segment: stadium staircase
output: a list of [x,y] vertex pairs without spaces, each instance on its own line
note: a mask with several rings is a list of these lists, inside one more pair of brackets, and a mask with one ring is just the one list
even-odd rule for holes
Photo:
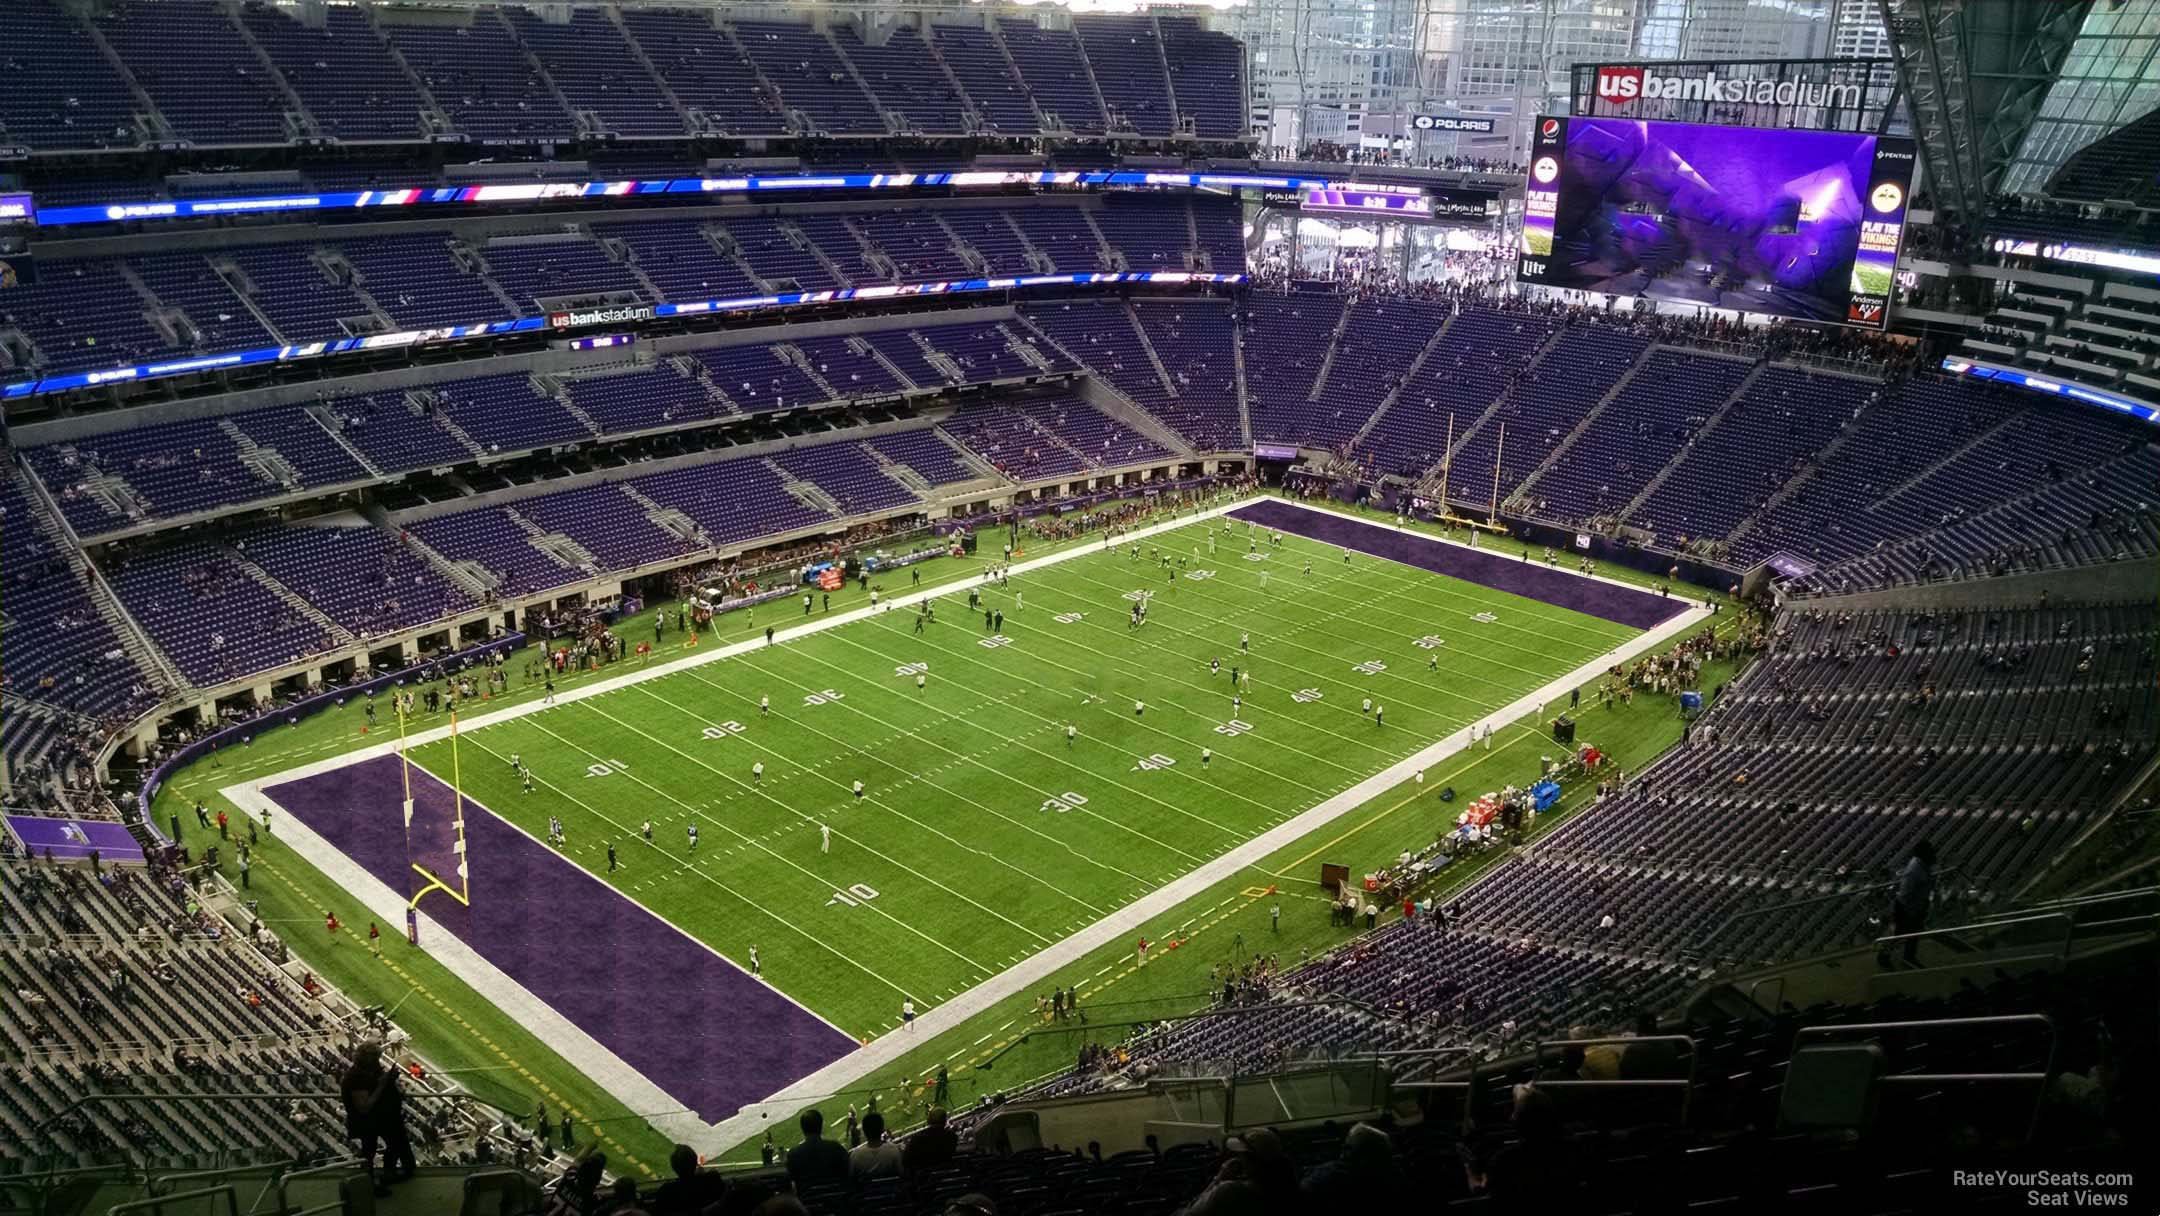
[[1249,452],[1253,443],[1253,432],[1251,416],[1251,399],[1243,340],[1245,326],[1234,322],[1231,327],[1232,349],[1237,410],[1244,449]]
[[275,449],[259,444],[229,419],[220,418],[216,424],[220,432],[235,443],[238,461],[266,483],[279,486],[289,490],[299,488],[301,481],[299,471]]
[[919,385],[877,347],[859,334],[849,334],[846,340],[847,347],[851,353],[870,358],[889,376],[906,391],[932,387]]
[[1352,437],[1349,445],[1354,451],[1360,447],[1382,419],[1399,400],[1407,387],[1415,380],[1420,370],[1434,352],[1443,345],[1460,312],[1452,311],[1445,319],[1398,377],[1394,387]]
[[953,452],[958,460],[976,474],[982,481],[1000,484],[1006,483],[1010,480],[985,458],[975,452],[963,442],[948,432],[941,425],[935,428],[935,433]]
[[1658,471],[1624,507],[1612,514],[1615,520],[1624,522],[1631,519],[1677,469],[1684,463],[1687,453],[1717,429],[1738,402],[1744,399],[1770,364],[1758,361],[1703,423],[1680,446]]
[[1180,394],[1166,366],[1133,309],[1130,302],[1121,303],[1122,314],[1137,335],[1139,344],[1165,391],[1174,397]]
[[234,10],[220,10],[228,27],[219,34],[234,36],[251,51],[265,79],[273,83],[283,97],[287,108],[285,119],[287,130],[296,138],[318,138],[324,134],[323,127],[244,21],[239,20]]
[[[1795,472],[1725,537],[1726,545],[1735,546],[1776,510],[1813,480],[1818,471],[1835,460],[1853,436],[1861,432],[1867,419],[1878,409],[1892,408],[1888,394],[1884,394],[1859,414],[1843,423],[1838,434],[1831,442],[1809,456]],[[1865,379],[1841,372],[1812,369],[1814,373]]]
[[179,668],[150,637],[114,593],[98,566],[86,558],[42,480],[25,474],[19,467],[8,469],[6,476],[19,480],[23,496],[33,505],[34,527],[56,554],[61,554],[80,579],[99,614],[123,641],[139,668],[146,666],[152,685],[167,694],[192,687]]
[[827,492],[813,482],[797,477],[771,457],[761,459],[760,463],[778,478],[784,491],[807,507],[835,517],[843,516],[846,512],[842,505]]
[[710,130],[702,114],[685,105],[669,83],[665,75],[652,60],[624,21],[619,5],[609,4],[601,8],[607,19],[615,28],[622,46],[657,86],[661,95],[681,118],[687,131],[702,132]]
[[1107,270],[1122,272],[1131,269],[1124,254],[1110,241],[1096,220],[1093,210],[1087,207],[1081,207],[1076,210],[1084,220],[1096,242],[1096,255],[1100,266]]
[[662,530],[685,541],[704,545],[703,529],[693,518],[676,508],[668,506],[652,498],[629,481],[615,483],[615,487],[643,509],[646,519]]
[[137,109],[133,116],[139,144],[146,146],[176,140],[173,127],[95,22],[78,19],[78,25],[118,78],[126,83]]
[[418,417],[430,417],[454,440],[466,449],[475,460],[485,459],[490,453],[442,408],[442,400],[435,390],[428,388],[419,388],[408,391],[405,395],[406,408]]
[[501,584],[502,578],[475,560],[452,560],[390,519],[388,512],[379,504],[370,502],[363,510],[363,517],[378,529],[399,537],[404,547],[421,557],[436,571],[479,603],[487,603],[495,588]]
[[604,567],[589,550],[567,534],[549,531],[514,508],[504,508],[504,515],[526,535],[533,548],[559,565],[591,574],[596,574]]
[[220,545],[223,554],[237,569],[298,613],[318,626],[341,647],[356,644],[359,640],[354,634],[316,607],[311,601],[292,590],[247,556],[244,550],[228,545]]
[[965,131],[970,134],[982,130],[986,120],[981,110],[967,92],[957,73],[951,68],[931,31],[925,29],[920,31],[929,62],[935,67],[944,85],[950,90],[960,107]]
[[1323,391],[1328,381],[1335,357],[1340,347],[1340,341],[1357,309],[1354,303],[1346,301],[1339,310],[1338,320],[1328,336],[1326,353],[1315,374],[1307,396],[1308,403],[1317,405],[1321,403]]
[[838,389],[819,372],[815,363],[795,344],[782,342],[775,345],[774,349],[781,359],[797,368],[825,394],[824,401],[843,401],[849,396]]
[[1653,351],[1667,348],[1654,344],[1645,348],[1628,370],[1617,379],[1542,462],[1527,475],[1519,485],[1507,491],[1502,497],[1504,505],[1530,492],[1543,472],[1560,464],[1577,441],[1595,425],[1610,405],[1624,393],[1648,362]]
[[934,499],[937,494],[935,487],[917,471],[907,465],[893,460],[873,444],[858,442],[855,446],[875,463],[881,473],[911,493],[926,500]]

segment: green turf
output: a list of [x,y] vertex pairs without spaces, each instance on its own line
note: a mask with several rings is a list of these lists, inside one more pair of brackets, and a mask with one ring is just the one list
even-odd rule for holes
[[[738,963],[759,947],[765,980],[859,1038],[896,1028],[903,998],[933,1007],[1250,838],[1636,635],[1636,630],[1547,605],[1293,537],[1248,552],[1248,529],[1192,523],[1130,551],[1098,552],[982,589],[986,605],[1006,614],[995,637],[959,592],[940,597],[936,622],[919,632],[907,608],[465,733],[455,743],[464,792],[538,838],[559,817],[570,857]],[[447,779],[452,742],[413,749],[416,760]],[[1146,625],[1129,627],[1127,594],[1153,593]],[[1251,671],[1241,707],[1233,703],[1232,667]],[[510,769],[515,754],[536,774],[530,794]],[[1187,559],[1183,574],[1154,560],[1157,548]],[[1360,709],[1367,697],[1386,710],[1383,726]],[[606,873],[607,843],[616,843],[623,867]],[[806,619],[781,606],[777,623]]]
[[[305,931],[319,926],[322,909],[336,908],[349,923],[358,909],[349,895],[311,868],[290,855],[275,851],[257,855],[255,895],[262,900],[262,913],[296,942],[306,961],[356,999],[399,1006],[398,1020],[413,1033],[416,1046],[444,1069],[461,1070],[460,1077],[484,1095],[521,1110],[543,1097],[551,1097],[550,1105],[559,1111],[565,1104],[575,1110],[582,1126],[597,1126],[605,1138],[600,1142],[618,1167],[628,1166],[632,1172],[651,1176],[663,1160],[667,1143],[638,1116],[660,1113],[628,1111],[559,1058],[553,1052],[453,974],[436,964],[425,951],[408,949],[400,943],[388,953],[395,966],[370,959],[362,949],[327,949]],[[1160,956],[1145,968],[1130,969],[1130,951],[1123,946],[1102,951],[1074,965],[1067,975],[1053,977],[1059,982],[1080,985],[1082,998],[1097,1025],[1131,1016],[1164,1016],[1188,1010],[1205,1001],[1207,964],[1223,959],[1229,951],[1228,942],[1238,933],[1258,934],[1268,932],[1264,908],[1278,898],[1286,906],[1281,936],[1270,944],[1287,959],[1298,953],[1317,952],[1349,938],[1349,932],[1327,926],[1324,904],[1318,900],[1314,872],[1320,856],[1350,864],[1355,869],[1368,869],[1406,847],[1429,839],[1440,812],[1428,811],[1424,803],[1407,798],[1415,789],[1407,786],[1384,794],[1325,829],[1280,850],[1243,875],[1223,883],[1187,903],[1163,922],[1174,928],[1184,925],[1192,943],[1184,951]],[[1006,1087],[1069,1062],[1074,1045],[1071,1033],[1039,1033],[1032,1040],[1016,1041],[1021,1034],[1033,1027],[1030,998],[1015,998],[971,1019],[958,1029],[927,1040],[891,1069],[865,1081],[859,1090],[824,1103],[829,1107],[865,1102],[875,1093],[890,1107],[905,1107],[910,1093],[920,1090],[919,1082],[943,1062],[951,1068],[953,1100],[958,1105],[974,1100],[979,1094]],[[1161,695],[1164,699],[1151,696],[1147,725],[1167,728],[1171,721],[1211,709],[1218,720],[1227,717],[1227,698],[1220,693],[1221,682],[1207,678],[1198,658],[1220,648],[1214,630],[1200,623],[1210,598],[1228,595],[1229,582],[1218,588],[1187,579],[1174,595],[1166,592],[1150,627],[1157,634],[1142,641],[1123,637],[1123,599],[1105,600],[1111,604],[1109,626],[1092,644],[1124,658],[1113,662],[1090,655],[1085,662],[1073,661],[1086,651],[1068,651],[1059,662],[1084,670],[1103,669],[1107,681],[1145,679],[1148,664],[1158,664],[1169,670],[1168,654],[1183,653],[1183,647],[1193,647],[1185,665],[1191,674],[1165,683],[1176,688]],[[258,779],[310,760],[377,741],[380,736],[364,736],[358,708],[350,706],[309,718],[296,726],[269,730],[250,747],[200,762],[179,773],[160,796],[155,813],[162,824],[170,810],[181,808],[197,794],[208,795],[215,806],[222,803],[213,790],[237,781]],[[1298,605],[1292,596],[1281,595],[1276,585],[1284,577],[1282,565],[1276,564],[1270,580],[1270,597],[1262,606],[1273,616],[1294,607],[1301,612],[1319,615],[1320,623],[1306,632],[1376,637],[1397,651],[1405,639],[1423,634],[1406,634],[1398,627],[1404,614],[1444,616],[1453,612],[1461,627],[1432,629],[1449,640],[1451,646],[1461,645],[1461,630],[1471,624],[1443,600],[1378,604],[1379,592],[1340,588],[1326,605]],[[944,656],[948,650],[966,653],[979,669],[989,650],[969,654],[959,642],[970,644],[981,636],[979,616],[964,622],[948,609],[935,629],[944,635],[923,639],[924,646],[935,645],[940,649],[914,656],[932,661],[932,687],[942,697],[950,694],[944,686],[950,680],[956,687],[963,679],[993,681],[998,690],[1027,689],[1027,681],[1050,682],[1073,679],[1065,668],[1037,666],[1040,660],[1055,655],[1029,656],[1025,662],[1008,662],[1007,667],[966,675],[957,658],[947,662]],[[1677,724],[1668,707],[1655,698],[1639,697],[1634,709],[1586,712],[1583,716],[1585,737],[1597,742],[1623,766],[1639,766],[1666,746],[1677,736]],[[1431,785],[1453,784],[1465,789],[1483,789],[1519,779],[1550,746],[1530,730],[1519,728],[1503,730],[1492,751],[1456,757],[1428,776]],[[1026,610],[1008,615],[1007,633],[1015,638],[1012,660],[1026,655],[1033,644],[1046,644],[1050,630],[1061,628],[1045,619],[1053,613],[1044,612],[1052,595],[1065,594],[1078,598],[1108,595],[1091,585],[1101,580],[1092,575],[1066,592],[1053,592],[1047,584],[1060,577],[1056,572],[1025,576],[1013,588],[1029,597]],[[1271,664],[1264,653],[1259,660],[1258,688],[1247,703],[1255,711],[1244,716],[1262,730],[1233,741],[1194,728],[1199,718],[1178,728],[1180,737],[1208,736],[1204,746],[1215,746],[1218,757],[1207,778],[1220,782],[1237,767],[1227,758],[1226,747],[1267,743],[1273,736],[1275,718],[1263,719],[1254,715],[1260,711],[1261,689],[1271,685],[1285,687],[1288,663]],[[911,710],[932,725],[933,735],[946,730],[957,732],[955,739],[977,739],[985,729],[998,729],[1010,734],[1028,710],[1033,694],[1016,699],[1017,708],[964,715],[958,721],[918,708]],[[808,682],[819,687],[839,686],[821,675],[828,669],[803,657],[788,656],[795,647],[783,646],[768,655],[752,655],[742,666],[745,671],[769,671],[759,682],[774,687],[783,679],[796,680],[815,672],[820,676]],[[1109,749],[1117,732],[1129,729],[1130,704],[1127,700],[1119,713],[1101,709],[1101,720],[1091,724],[1082,718],[1083,741],[1094,748]],[[996,808],[1006,816],[1022,820],[1042,831],[1063,831],[1060,821],[1079,822],[1074,811],[1061,816],[1040,810],[1038,799],[1016,807],[999,801]],[[976,560],[950,561],[943,559],[924,565],[926,586],[964,576],[972,578],[981,566]],[[896,653],[903,653],[916,643],[911,634],[887,637],[883,621],[842,631],[861,635],[871,643],[870,650],[897,647]],[[867,686],[876,682],[866,674],[859,682],[865,685],[865,701],[888,705],[912,696],[912,681],[902,682],[891,677],[888,670],[901,659],[887,664],[882,657],[878,664],[886,671],[885,682],[894,686],[874,696]],[[855,746],[865,741],[845,726],[861,720],[857,715],[840,713],[846,701],[811,709],[832,711],[835,718],[820,729]],[[1395,734],[1415,709],[1407,694],[1382,696],[1389,709],[1388,734]],[[867,655],[854,643],[834,639],[821,643],[819,648],[850,656],[839,661],[869,671]],[[1140,773],[1104,769],[1119,782],[1174,776],[1190,779],[1190,760],[1174,768]],[[1452,704],[1433,697],[1422,711],[1433,716],[1417,732],[1426,740],[1445,731],[1437,728]],[[1390,678],[1422,677],[1424,651],[1417,651],[1407,667],[1390,661]],[[725,688],[733,678],[722,674],[737,665],[732,660],[701,669],[695,676],[702,681],[719,680]],[[874,1023],[890,1019],[895,1002],[873,998],[866,1001],[867,1015]],[[1041,741],[1030,741],[1040,750],[1055,752],[1062,743],[1062,728],[1045,727]],[[516,686],[507,697],[497,699],[495,705],[516,704],[538,694],[537,688],[524,687],[522,681],[513,681]],[[625,690],[600,699],[598,707],[620,716],[615,706],[637,695]],[[857,606],[861,601],[853,587],[835,595],[835,610]],[[1657,579],[1615,567],[1606,572],[1618,578],[1648,585]],[[1248,894],[1270,883],[1279,883],[1283,893],[1262,903]],[[803,829],[788,829],[794,839],[786,847],[800,848],[806,840],[814,852],[814,832]],[[704,850],[720,852],[724,833],[714,828],[705,830]],[[738,1146],[728,1155],[732,1160],[756,1159],[755,1141]],[[1262,750],[1249,759],[1270,765],[1270,771],[1283,767],[1282,758]],[[1392,567],[1397,578],[1438,584],[1440,579]],[[1467,882],[1474,870],[1460,865],[1448,873],[1448,884]],[[1021,769],[1028,780],[1042,780],[1051,770],[1037,774],[1035,752]],[[1334,685],[1369,682],[1342,669],[1332,673]],[[1248,622],[1256,646],[1262,646],[1267,629],[1280,626]],[[636,638],[651,627],[643,618],[625,625],[626,636]],[[1298,762],[1287,766],[1298,780],[1308,780],[1309,762],[1297,757]],[[1250,565],[1241,561],[1215,563],[1225,581],[1234,577],[1229,571]],[[581,847],[599,847],[587,834],[572,834],[573,851]],[[558,682],[565,690],[595,678],[589,675],[574,675]],[[1332,735],[1319,735],[1330,758],[1342,740]],[[775,962],[774,945],[759,940],[770,973]],[[1186,714],[1167,712],[1174,700],[1192,702]],[[1381,565],[1374,559],[1360,557],[1355,560],[1371,574]],[[764,805],[760,799],[759,814],[777,817],[784,813],[776,806]],[[1505,703],[1510,697],[1494,695],[1481,698],[1487,707]],[[1118,578],[1131,579],[1128,562],[1123,568],[1109,562]],[[1283,800],[1289,806],[1310,805],[1311,795]],[[512,812],[521,796],[494,799]],[[941,785],[952,785],[958,780],[949,773],[933,777]],[[779,765],[767,760],[768,778],[778,780]],[[835,825],[842,825],[857,812],[843,808]],[[797,696],[787,710],[791,716],[804,713]],[[1367,750],[1372,758],[1365,771],[1383,767],[1379,756]],[[1031,549],[1031,556],[1059,547],[1037,543]],[[1706,685],[1722,678],[1722,667],[1706,674]],[[825,909],[821,903],[814,911],[852,914],[863,910]],[[1443,672],[1459,657],[1444,650]],[[704,797],[717,796],[724,785],[716,778],[710,782],[713,792]],[[845,799],[829,797],[818,804],[820,811]],[[998,763],[1008,765],[1013,752],[1001,748]],[[732,637],[748,636],[747,628],[738,626],[727,631]],[[1099,815],[1109,807],[1098,807],[1092,797],[1086,810]],[[1057,877],[1064,880],[1074,867],[1060,864]],[[827,755],[845,754],[832,745],[820,742]],[[612,780],[621,784],[621,775],[603,779],[589,779],[596,786]],[[759,623],[756,628],[785,619],[776,610],[771,620]],[[1317,580],[1328,571],[1316,561],[1314,576]],[[1308,654],[1302,661],[1319,666],[1323,660]],[[1353,613],[1349,619],[1325,616],[1327,612]],[[968,921],[971,932],[962,942],[971,946],[975,920]],[[701,781],[710,776],[703,769],[691,768]],[[744,740],[732,739],[712,745],[723,748]],[[182,825],[192,844],[199,833]],[[1078,695],[1066,692],[1078,715]],[[1347,655],[1337,654],[1332,664],[1340,668]],[[1123,849],[1110,860],[1124,866]],[[807,719],[796,728],[819,725],[816,719]],[[1580,801],[1572,796],[1565,805],[1571,810]],[[895,898],[880,887],[880,900]],[[727,715],[749,724],[740,712]],[[964,707],[952,705],[942,712],[953,713]],[[689,743],[678,741],[676,746],[695,751]],[[538,819],[543,820],[547,812],[534,807]],[[655,684],[663,687],[679,682],[673,679]],[[1092,561],[1080,564],[1101,567],[1107,563]],[[974,1066],[988,1062],[993,1066],[980,1071]],[[768,860],[766,870],[777,870],[777,864]],[[962,776],[979,780],[981,773],[969,773]],[[1176,636],[1181,629],[1188,634],[1181,642]],[[1573,664],[1560,663],[1552,668],[1557,671]],[[775,700],[776,709],[784,704],[774,692]],[[1222,629],[1232,628],[1236,622],[1224,622]],[[1492,592],[1476,591],[1479,596],[1491,597]],[[796,784],[797,790],[813,788],[806,784]],[[1315,640],[1306,636],[1301,644],[1312,644]],[[1037,582],[1046,584],[1040,592],[1034,588]],[[1235,637],[1231,634],[1226,645],[1234,646]],[[1363,719],[1351,714],[1363,730]],[[1727,615],[1722,621],[1732,623],[1736,618]],[[1339,709],[1342,701],[1337,696],[1333,705]],[[1190,821],[1180,818],[1176,822],[1190,826]],[[1096,830],[1115,830],[1098,824]],[[677,842],[661,837],[661,844]],[[1258,815],[1249,808],[1241,814]],[[1405,751],[1409,746],[1407,738],[1401,744]],[[875,986],[861,980],[874,993]],[[1289,639],[1299,643],[1302,634]],[[581,783],[588,779],[564,779]],[[1605,629],[1617,628],[1598,622]],[[618,668],[600,674],[612,675]],[[706,742],[699,733],[697,743]],[[1367,742],[1368,750],[1377,743]],[[1157,750],[1151,743],[1147,751]]]

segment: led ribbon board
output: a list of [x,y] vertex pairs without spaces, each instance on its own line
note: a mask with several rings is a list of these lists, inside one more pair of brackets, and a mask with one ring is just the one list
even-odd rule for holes
[[158,363],[57,375],[0,386],[0,401],[103,385],[357,353],[517,334],[570,330],[590,325],[618,325],[630,321],[742,313],[858,301],[976,294],[1056,286],[1099,286],[1121,284],[1238,284],[1247,280],[1244,274],[1163,271],[1043,275],[884,285],[620,308],[605,308],[468,325],[442,327],[305,344],[196,356]]

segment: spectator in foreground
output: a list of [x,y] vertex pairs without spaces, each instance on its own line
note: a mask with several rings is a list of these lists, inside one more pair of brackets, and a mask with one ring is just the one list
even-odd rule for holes
[[862,1117],[860,1126],[865,1141],[850,1151],[848,1161],[848,1174],[854,1180],[866,1180],[900,1176],[903,1168],[903,1155],[900,1146],[886,1139],[884,1115],[873,1109]]
[[592,1216],[602,1210],[599,1185],[605,1170],[606,1156],[596,1152],[582,1158],[557,1182],[544,1216]]
[[928,1113],[926,1126],[907,1140],[901,1154],[904,1173],[914,1175],[949,1164],[957,1153],[957,1135],[948,1126],[948,1113],[943,1107],[933,1107]]
[[[1906,864],[1900,872],[1894,891],[1891,913],[1891,934],[1896,937],[1924,932],[1934,884],[1935,847],[1930,840],[1924,839],[1915,844]],[[1917,965],[1918,938],[1908,937],[1903,944],[1903,958],[1908,967]],[[1882,961],[1887,965],[1889,958],[1886,952]]]
[[727,1184],[720,1175],[701,1170],[697,1153],[688,1145],[676,1144],[670,1154],[670,1164],[674,1177],[659,1187],[654,1196],[650,1207],[655,1216],[697,1216],[708,1205],[719,1201],[727,1192]]
[[1390,1137],[1377,1126],[1361,1122],[1351,1128],[1338,1159],[1308,1170],[1301,1184],[1306,1201],[1322,1211],[1364,1210],[1393,1212],[1404,1198],[1403,1178]]
[[[401,1093],[396,1070],[383,1067],[379,1044],[371,1039],[360,1042],[340,1087],[345,1110],[348,1135],[359,1141],[361,1155],[374,1179],[377,1196],[389,1196],[392,1182],[411,1178],[415,1168],[414,1152],[404,1124]],[[379,1145],[383,1154],[382,1173],[375,1173],[374,1159]]]
[[804,1113],[798,1121],[804,1140],[787,1154],[787,1170],[791,1180],[799,1188],[830,1182],[844,1182],[850,1173],[847,1150],[823,1137],[823,1118],[821,1110],[813,1109]]

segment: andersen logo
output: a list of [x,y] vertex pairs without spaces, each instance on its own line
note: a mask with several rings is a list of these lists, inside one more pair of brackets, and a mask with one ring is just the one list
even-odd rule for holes
[[1660,74],[1641,67],[1600,67],[1596,79],[1596,95],[1601,101],[1623,103],[1641,100],[1686,100],[1725,103],[1859,107],[1863,93],[1859,84],[1798,81],[1777,81],[1748,78],[1721,78],[1714,69],[1698,75],[1681,76]]

